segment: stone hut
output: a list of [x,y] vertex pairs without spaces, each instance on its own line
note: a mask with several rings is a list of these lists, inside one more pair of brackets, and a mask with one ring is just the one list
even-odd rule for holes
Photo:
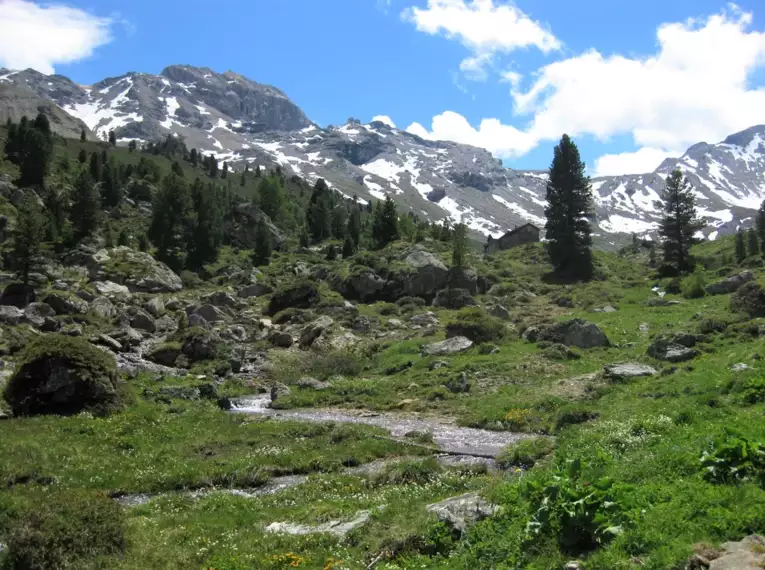
[[496,239],[489,235],[485,249],[485,254],[491,254],[499,251],[506,250],[521,245],[529,243],[535,243],[540,241],[540,229],[531,223],[527,223],[508,232]]

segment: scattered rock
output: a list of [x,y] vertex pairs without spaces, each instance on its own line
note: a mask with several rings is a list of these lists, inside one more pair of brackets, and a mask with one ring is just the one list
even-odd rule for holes
[[313,378],[307,377],[308,378],[303,378],[297,382],[297,386],[303,389],[307,389],[319,391],[327,389],[331,387],[329,383],[320,381]]
[[558,360],[562,361],[567,360],[577,360],[581,358],[581,355],[562,343],[554,343],[543,349],[543,355],[550,360]]
[[538,326],[528,326],[524,331],[521,336],[524,341],[531,343],[537,342],[542,329]]
[[681,333],[669,336],[661,335],[655,338],[647,350],[648,355],[659,360],[671,362],[681,362],[693,359],[698,355],[698,351],[692,348],[695,344],[695,336]]
[[77,324],[69,324],[64,327],[61,331],[62,334],[72,337],[79,337],[83,335],[83,329],[81,325]]
[[136,308],[135,314],[131,316],[130,323],[132,328],[145,331],[149,333],[154,333],[156,330],[156,324],[154,319],[149,314],[142,310]]
[[273,522],[264,529],[268,533],[286,534],[295,535],[324,534],[330,534],[339,538],[343,538],[352,531],[366,524],[370,519],[371,514],[370,511],[360,511],[349,521],[331,520],[325,523],[317,525],[307,525],[284,522]]
[[266,285],[262,284],[252,284],[254,285],[249,285],[242,288],[238,291],[237,296],[243,299],[258,297],[269,294],[273,292],[272,288]]
[[486,311],[489,315],[493,316],[502,320],[508,321],[511,319],[511,315],[508,309],[501,305],[497,304],[493,304],[486,307]]
[[156,333],[172,333],[178,330],[178,324],[175,319],[168,315],[164,315],[155,320]]
[[285,332],[274,329],[269,333],[268,338],[269,342],[273,345],[280,348],[289,348],[293,345],[294,341],[293,336]]
[[433,361],[429,366],[429,370],[433,371],[441,368],[445,368],[449,367],[449,363],[445,361]]
[[[152,293],[175,292],[182,290],[183,286],[181,279],[167,265],[154,259],[149,253],[136,251],[124,246],[101,250],[94,254],[88,259],[87,264],[91,279],[101,281],[108,280],[118,282],[127,286],[129,291],[136,292]],[[102,295],[107,293],[99,291]]]
[[226,339],[237,342],[245,342],[247,339],[247,334],[246,330],[243,326],[239,325],[232,325],[227,327],[221,332],[221,336]]
[[465,533],[468,527],[479,521],[497,514],[500,510],[498,506],[484,500],[476,493],[468,493],[463,495],[446,499],[437,503],[431,504],[426,507],[428,512],[434,513],[441,522],[445,524],[456,534],[461,535]]
[[402,330],[408,328],[400,319],[390,318],[386,324],[387,328],[394,330]]
[[574,346],[579,348],[586,349],[597,347],[606,347],[610,346],[610,342],[604,332],[594,324],[580,319],[574,319],[565,322],[552,324],[545,327],[540,330],[537,339],[563,344],[567,346]]
[[662,298],[649,299],[651,300],[646,301],[646,306],[651,307],[659,307],[676,306],[681,304],[681,302],[674,300],[669,300]]
[[475,295],[478,291],[478,278],[476,273],[473,269],[453,267],[448,272],[447,277],[447,281],[449,288],[466,289],[471,295]]
[[200,388],[189,386],[161,386],[158,392],[161,395],[173,399],[177,399],[189,401],[195,401],[200,399]]
[[741,372],[746,371],[750,369],[750,366],[744,363],[736,363],[729,368],[733,372]]
[[44,327],[46,318],[54,317],[56,314],[52,307],[46,303],[40,302],[36,302],[28,305],[24,311],[24,316],[29,323],[38,328]]
[[433,306],[457,310],[467,306],[473,306],[478,304],[467,289],[460,289],[454,288],[452,289],[443,289],[438,292],[433,302]]
[[179,299],[175,297],[172,297],[164,302],[165,309],[169,311],[177,311],[181,309],[183,305]]
[[24,312],[14,305],[0,305],[0,323],[8,325],[16,325],[20,323],[24,317]]
[[168,367],[174,367],[178,358],[182,353],[181,346],[167,344],[165,345],[161,345],[153,349],[146,357],[149,361]]
[[650,330],[650,327],[648,323],[640,323],[639,328],[639,332],[644,335],[648,334]]
[[410,325],[418,326],[423,327],[432,326],[436,326],[439,324],[439,320],[435,314],[431,312],[426,312],[428,313],[424,313],[412,316],[408,321]]
[[217,323],[225,321],[226,316],[220,308],[210,304],[203,304],[195,310],[193,314],[197,315],[204,319],[207,323]]
[[738,542],[728,542],[721,545],[720,552],[717,552],[717,558],[709,561],[708,570],[749,570],[762,569],[765,565],[765,539],[761,536],[751,535]]
[[71,315],[84,314],[88,312],[88,305],[85,301],[73,296],[68,296],[62,293],[50,293],[45,297],[44,302],[48,304],[55,312],[58,315]]
[[0,295],[0,305],[7,306],[13,306],[21,309],[25,307],[36,300],[36,294],[34,288],[30,285],[25,285],[22,283],[9,283],[4,289],[2,295]]
[[651,366],[635,363],[618,363],[604,366],[604,376],[611,379],[621,381],[639,377],[652,376],[658,374],[657,370]]
[[458,375],[458,376],[447,381],[444,385],[449,391],[455,394],[466,393],[470,392],[471,386],[467,375],[464,371]]
[[733,293],[746,283],[754,280],[754,275],[749,269],[738,274],[731,276],[724,280],[707,286],[705,291],[710,295],[715,295]]
[[290,285],[279,290],[273,294],[266,311],[267,315],[272,316],[281,311],[290,307],[301,308],[309,308],[319,301],[320,296],[319,291],[315,284],[307,281],[303,281]]
[[192,314],[188,316],[188,321],[189,327],[196,327],[209,330],[213,327],[210,324],[205,318],[200,315],[196,313],[192,313]]
[[731,298],[730,304],[732,312],[745,312],[752,318],[756,318],[765,316],[765,290],[757,282],[748,282],[739,288]]
[[558,306],[565,308],[574,308],[575,304],[571,298],[566,296],[562,296],[558,298],[553,302]]
[[218,291],[204,297],[202,302],[204,302],[217,307],[227,307],[232,308],[236,307],[237,303],[233,296],[229,293],[224,291]]
[[319,337],[332,326],[334,322],[333,319],[325,315],[324,315],[304,328],[301,333],[299,344],[301,349],[309,349]]
[[593,310],[595,311],[593,312],[600,313],[610,313],[617,312],[618,309],[610,305],[606,305],[605,307]]
[[454,354],[463,352],[469,349],[473,344],[473,342],[467,338],[462,336],[458,336],[443,341],[430,344],[423,347],[422,351],[424,356],[440,356]]
[[152,297],[145,305],[145,310],[155,317],[160,317],[164,313],[165,309],[164,303],[161,298],[157,297]]
[[90,305],[90,311],[98,317],[105,319],[111,319],[115,317],[116,313],[116,309],[113,303],[107,297],[101,296],[93,300]]
[[97,335],[95,339],[97,344],[100,344],[107,347],[116,352],[121,350],[122,346],[120,342],[113,338],[105,334],[102,333]]
[[98,294],[106,296],[111,295],[129,295],[130,291],[126,286],[110,281],[101,282],[100,280],[92,283]]

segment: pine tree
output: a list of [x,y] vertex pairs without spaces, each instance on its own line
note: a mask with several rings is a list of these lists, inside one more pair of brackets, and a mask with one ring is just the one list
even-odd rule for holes
[[284,200],[283,192],[281,183],[278,177],[270,176],[262,181],[259,186],[260,202],[260,209],[274,221],[279,221],[282,217],[283,204]]
[[382,249],[399,237],[398,228],[398,217],[395,204],[389,195],[382,204],[378,203],[373,214],[372,239],[377,249]]
[[737,263],[742,263],[746,257],[746,249],[743,230],[739,229],[736,234],[735,243],[735,255]]
[[326,183],[323,179],[319,179],[315,184],[306,213],[306,220],[309,233],[316,243],[331,237],[332,225],[332,215],[333,203],[331,191]]
[[102,167],[102,175],[100,189],[102,204],[104,208],[113,208],[118,206],[122,199],[122,189],[118,177],[118,168],[116,162],[113,157]]
[[765,253],[765,201],[763,201],[756,215],[755,221],[756,223],[756,229],[760,242],[760,248],[761,252]]
[[299,237],[299,246],[302,248],[308,248],[310,243],[310,239],[307,227],[305,226],[301,226]]
[[347,235],[344,241],[342,251],[342,255],[343,259],[347,259],[355,254],[355,244],[351,236]]
[[96,185],[87,169],[82,169],[74,183],[72,190],[72,200],[70,214],[70,219],[73,227],[75,239],[79,241],[91,235],[95,232],[99,225],[101,208],[100,199]]
[[229,170],[228,163],[224,160],[222,167],[221,173],[221,177],[222,179],[226,179],[228,174],[228,168]]
[[346,234],[347,216],[347,211],[343,205],[339,205],[332,210],[331,225],[332,236],[336,239],[344,239]]
[[190,152],[190,162],[192,166],[196,167],[198,162],[198,153],[196,148],[192,148]]
[[94,152],[90,155],[89,166],[89,170],[91,178],[96,182],[100,181],[102,176],[102,163],[100,154],[98,152]]
[[176,271],[180,271],[185,265],[188,244],[192,242],[193,220],[192,202],[188,186],[183,178],[171,174],[163,179],[161,186],[154,198],[152,217],[149,229],[149,238],[157,249],[156,257]]
[[128,149],[131,153],[137,150],[137,142],[134,140],[130,140],[128,144]]
[[[53,145],[50,133],[38,128],[32,128],[27,130],[22,142],[23,147],[20,168],[20,186],[42,186],[49,169],[53,154]],[[47,118],[44,123],[47,125]],[[44,114],[39,116],[44,118]]]
[[455,226],[453,238],[452,261],[452,266],[456,268],[462,268],[466,265],[467,247],[467,225],[460,223]]
[[748,256],[759,256],[761,252],[760,244],[758,236],[756,231],[754,228],[750,228],[747,232],[748,252]]
[[656,253],[656,249],[655,245],[652,244],[649,251],[649,266],[652,267],[656,267],[657,262]]
[[334,244],[332,244],[327,248],[326,259],[328,261],[335,261],[337,257],[337,250]]
[[12,252],[14,264],[21,275],[21,279],[25,286],[29,284],[29,275],[40,262],[42,256],[47,250],[47,246],[44,242],[45,238],[47,220],[35,196],[31,193],[27,193],[19,206],[16,227],[13,233],[13,247]]
[[565,133],[560,142],[555,148],[547,185],[547,206],[544,211],[547,219],[545,228],[550,260],[557,273],[573,278],[589,279],[593,271],[591,229],[588,218],[592,211],[592,202],[590,182],[585,173],[585,165],[581,160],[577,146]]
[[193,235],[188,254],[187,266],[193,270],[199,270],[206,264],[216,259],[223,240],[223,201],[220,196],[221,190],[210,183],[206,189],[201,180],[197,178],[191,188],[191,197],[194,214],[194,222]]
[[267,265],[269,264],[272,251],[272,247],[270,233],[264,219],[261,219],[258,223],[256,229],[254,249],[251,257],[254,265],[259,266]]
[[108,141],[111,146],[115,146],[117,145],[117,141],[115,132],[113,130],[108,132]]
[[80,135],[80,139],[83,143],[84,142],[87,140],[87,136],[86,131],[85,129],[82,129]]
[[360,244],[361,232],[361,213],[358,205],[354,204],[351,209],[348,219],[346,235],[353,240],[354,246],[358,246]]
[[84,165],[88,160],[88,155],[86,150],[82,148],[79,152],[78,157],[78,161],[79,163]]
[[122,229],[124,230],[121,230],[118,237],[117,244],[119,246],[129,246],[130,244],[130,239],[128,231],[126,229]]
[[689,183],[680,170],[675,170],[668,176],[662,197],[665,216],[660,224],[659,233],[662,238],[662,243],[664,251],[664,262],[678,271],[683,272],[691,268],[691,262],[689,252],[696,232],[703,227],[703,223],[696,218],[695,200]]

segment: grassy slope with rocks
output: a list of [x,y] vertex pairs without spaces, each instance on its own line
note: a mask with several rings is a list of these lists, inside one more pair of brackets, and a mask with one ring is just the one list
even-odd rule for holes
[[[114,310],[95,314],[96,284],[74,265],[55,264],[37,288],[38,301],[51,292],[88,301],[88,313],[53,316],[51,325],[117,354],[123,410],[101,418],[88,413],[4,419],[0,444],[0,533],[5,567],[217,569],[282,568],[563,568],[569,560],[580,560],[582,569],[684,568],[696,545],[719,543],[765,532],[765,463],[760,458],[765,397],[760,330],[765,320],[730,310],[732,295],[696,296],[701,287],[750,267],[761,284],[760,258],[733,265],[733,237],[695,246],[698,272],[677,282],[656,277],[645,250],[596,254],[596,277],[588,283],[555,283],[542,245],[528,245],[486,258],[468,256],[481,284],[472,306],[456,310],[429,306],[422,298],[399,293],[400,275],[411,275],[406,256],[420,246],[450,266],[450,244],[426,238],[419,244],[398,241],[377,252],[329,260],[322,248],[300,249],[293,231],[283,252],[275,252],[269,265],[253,269],[248,252],[227,247],[178,293],[108,293]],[[445,467],[434,461],[431,434],[417,432],[395,441],[378,428],[337,423],[312,423],[227,413],[230,398],[270,391],[278,396],[272,406],[283,411],[319,407],[430,418],[449,418],[464,426],[521,432],[536,437],[510,447],[497,459],[502,470]],[[458,537],[424,509],[428,504],[474,490],[502,508]],[[587,349],[524,340],[532,329],[579,318],[595,324],[607,335],[611,346]],[[41,325],[3,313],[2,348],[9,377],[29,341],[43,334]],[[325,533],[296,536],[267,533],[272,522],[314,525],[351,518],[370,510],[370,521],[341,540]],[[692,333],[698,356],[680,364],[659,361],[646,354],[656,335]],[[396,285],[373,302],[360,302],[346,290],[350,277],[370,273]],[[422,356],[422,346],[464,333],[477,341],[468,351],[446,356]],[[223,491],[256,488],[284,475],[309,475],[305,483],[270,494],[245,496]],[[653,366],[658,374],[626,380],[605,377],[604,366],[624,361]],[[268,316],[271,299],[299,282],[313,287],[292,306]],[[108,497],[142,493],[158,496],[144,505],[111,509]],[[139,358],[159,348],[175,368],[153,369]],[[78,155],[80,141],[57,142],[57,154]],[[147,226],[146,212],[126,205],[129,220]],[[207,305],[210,321],[188,323]],[[263,287],[255,296],[238,294],[257,283]],[[15,211],[6,198],[0,210],[14,219]],[[131,371],[123,359],[132,354],[140,369]],[[127,160],[139,160],[139,154],[116,149]],[[659,307],[656,286],[669,292]],[[53,280],[65,283],[65,293],[53,287]],[[382,468],[362,469],[384,459]],[[189,490],[214,491],[194,497]],[[169,172],[169,160],[155,158]]]

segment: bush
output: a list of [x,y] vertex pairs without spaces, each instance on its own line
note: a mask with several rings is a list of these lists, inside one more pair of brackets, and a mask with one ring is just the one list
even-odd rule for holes
[[378,314],[385,316],[396,316],[400,314],[400,309],[397,305],[390,303],[378,303],[375,307]]
[[765,378],[751,378],[743,384],[741,392],[742,398],[745,403],[754,405],[760,403],[765,402]]
[[314,316],[311,311],[294,308],[288,308],[276,314],[272,320],[274,324],[304,324],[314,320]]
[[22,353],[16,371],[5,388],[4,397],[16,415],[58,414],[63,415],[75,414],[85,410],[100,414],[105,414],[118,408],[120,400],[117,388],[117,372],[114,358],[92,345],[83,338],[52,334],[38,337],[29,344]]
[[375,478],[375,483],[379,485],[404,485],[417,484],[421,485],[433,481],[443,470],[443,468],[436,459],[431,457],[421,461],[418,460],[402,461],[387,465]]
[[308,374],[320,380],[325,381],[334,376],[341,376],[351,378],[359,376],[366,366],[366,360],[358,355],[338,351],[312,357],[305,371]]
[[702,334],[708,334],[721,332],[725,331],[728,326],[727,322],[717,319],[711,318],[707,318],[702,320],[699,324],[699,332]]
[[731,299],[731,310],[735,312],[743,312],[748,314],[752,318],[762,317],[765,316],[765,290],[756,282],[750,281],[742,286],[733,295]]
[[183,287],[187,289],[193,289],[202,287],[204,285],[204,281],[195,273],[187,270],[183,270],[179,275],[183,284]]
[[281,287],[273,293],[266,311],[266,315],[273,315],[290,307],[306,309],[316,305],[320,300],[320,293],[317,285],[309,281],[301,281]]
[[119,554],[125,550],[126,546],[123,511],[116,502],[103,495],[90,493],[69,493],[47,498],[33,509],[23,514],[8,538],[7,545],[7,554],[4,565],[5,570],[49,570],[82,568],[85,561],[101,561],[102,557]]
[[706,480],[714,483],[725,484],[754,481],[761,485],[765,482],[765,446],[760,442],[752,441],[734,434],[730,434],[723,440],[717,441],[711,448],[703,453],[701,457],[701,465]]
[[471,308],[461,310],[451,323],[450,321],[446,326],[447,338],[459,336],[464,336],[477,343],[501,341],[507,334],[507,329],[503,322],[496,318],[489,315],[481,308]]
[[706,278],[700,267],[694,274],[686,278],[683,282],[682,288],[684,297],[690,299],[702,298],[702,297],[706,296]]
[[416,307],[423,307],[426,303],[424,299],[420,297],[406,296],[397,299],[396,303],[399,307],[403,307],[412,305]]
[[500,467],[504,469],[512,467],[520,467],[526,469],[530,469],[541,459],[553,452],[556,446],[554,439],[545,437],[534,437],[536,438],[525,439],[504,449],[497,458],[497,462]]

